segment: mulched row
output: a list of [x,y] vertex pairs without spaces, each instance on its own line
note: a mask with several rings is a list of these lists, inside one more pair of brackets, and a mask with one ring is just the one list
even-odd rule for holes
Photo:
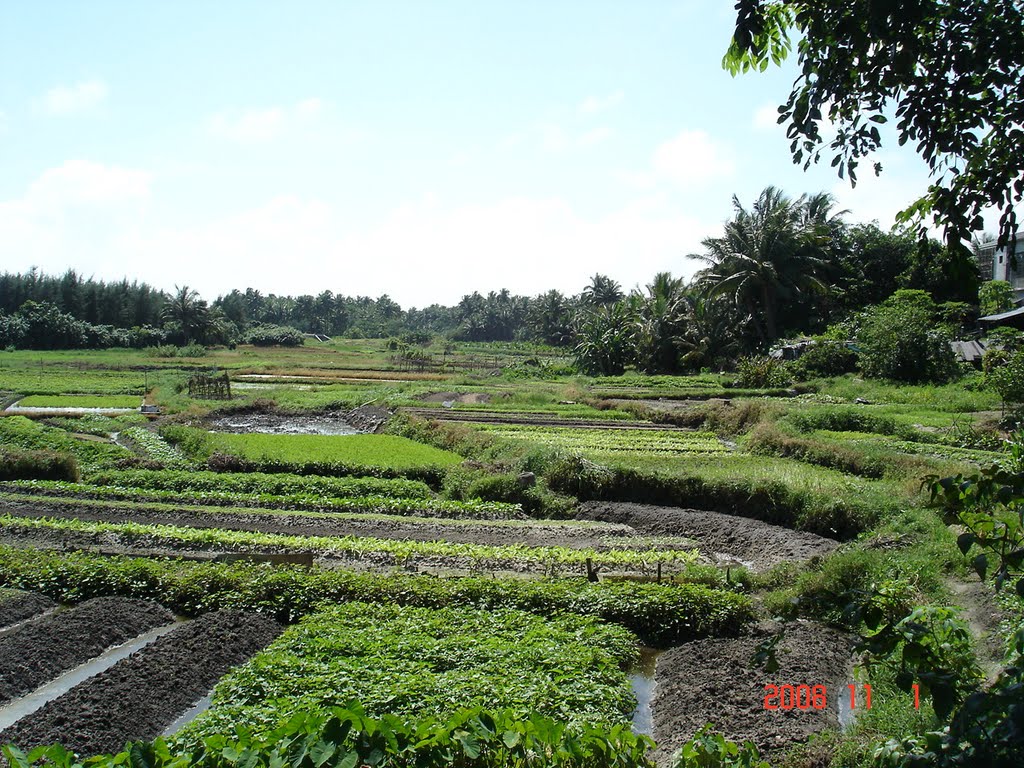
[[283,630],[280,625],[265,616],[232,611],[223,611],[204,615],[179,627],[101,673],[82,683],[0,733],[0,744],[12,743],[25,750],[57,742],[81,756],[117,752],[130,740],[153,740],[207,693],[233,667],[244,662],[274,639]]
[[56,603],[45,596],[37,593],[6,589],[0,589],[0,629],[12,626],[56,607]]
[[105,597],[87,601],[74,607],[43,616],[14,629],[0,638],[0,703],[5,703],[30,692],[47,682],[97,656],[110,647],[122,644],[150,630],[172,623],[175,615],[156,603],[134,599]]

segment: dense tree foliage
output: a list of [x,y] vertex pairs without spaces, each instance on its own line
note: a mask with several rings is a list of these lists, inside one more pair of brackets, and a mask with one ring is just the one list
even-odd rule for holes
[[[816,0],[738,0],[735,32],[723,64],[734,74],[780,62],[792,50],[791,32],[796,36],[800,72],[787,101],[779,110],[779,122],[786,124],[794,161],[806,167],[827,151],[832,154],[832,165],[855,181],[858,164],[882,145],[880,126],[895,112],[898,143],[913,142],[935,179],[929,189],[900,216],[905,220],[929,215],[945,226],[948,244],[956,250],[984,227],[982,213],[993,206],[1001,211],[1000,243],[1010,242],[1017,226],[1014,208],[1024,196],[1024,5],[1006,0],[885,2],[855,0],[839,3]],[[820,129],[827,123],[835,127],[835,138],[827,140]]]
[[698,284],[706,288],[709,296],[725,295],[748,312],[761,343],[768,344],[779,336],[779,308],[784,301],[791,307],[796,303],[806,304],[806,295],[813,293],[826,293],[827,287],[819,276],[824,270],[823,256],[832,231],[828,215],[832,200],[820,196],[793,201],[776,188],[767,187],[749,211],[734,197],[734,218],[727,222],[722,237],[706,238],[703,243],[706,253],[691,255],[708,266],[697,275]]
[[875,224],[850,224],[825,193],[792,198],[768,186],[749,209],[734,199],[734,213],[719,236],[703,240],[704,252],[691,257],[706,265],[689,281],[665,271],[655,275],[649,284],[627,291],[607,274],[595,273],[575,296],[551,290],[531,298],[505,290],[467,294],[455,305],[404,309],[390,297],[347,296],[330,291],[296,296],[265,295],[256,289],[234,290],[209,303],[187,284],[167,295],[144,284],[82,280],[73,271],[55,279],[36,272],[0,276],[0,347],[61,348],[180,346],[243,343],[300,344],[304,334],[394,339],[393,350],[417,361],[434,338],[480,342],[533,342],[562,346],[575,355],[581,371],[616,374],[630,367],[653,373],[732,369],[743,356],[763,355],[782,339],[825,332],[829,327],[845,328],[841,341],[855,338],[865,307],[883,304],[894,292],[907,288],[926,292],[935,303],[934,320],[965,327],[978,313],[978,271],[975,262],[933,240],[922,245],[910,232],[885,232]]
[[866,376],[910,383],[949,381],[958,375],[958,368],[950,343],[953,334],[938,323],[940,309],[925,291],[901,290],[882,303],[865,311],[857,337],[857,343],[860,349],[860,367]]
[[167,297],[164,293],[144,283],[130,282],[126,279],[110,283],[83,278],[72,269],[60,277],[44,275],[35,268],[24,274],[0,273],[0,314],[13,315],[28,301],[48,304],[77,319],[93,325],[106,325],[124,328],[160,324],[162,308]]

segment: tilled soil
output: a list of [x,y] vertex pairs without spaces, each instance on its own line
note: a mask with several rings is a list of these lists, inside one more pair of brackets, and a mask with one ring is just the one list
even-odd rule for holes
[[472,410],[455,410],[432,408],[403,407],[397,410],[422,418],[437,420],[489,424],[501,424],[558,427],[569,427],[580,429],[654,430],[663,431],[692,431],[676,426],[645,421],[612,420],[563,418],[539,412],[515,412]]
[[61,504],[45,502],[40,504],[0,503],[0,511],[23,517],[58,517],[117,523],[127,522],[258,532],[289,535],[342,537],[353,536],[401,540],[431,541],[442,540],[451,542],[503,546],[518,544],[530,546],[561,546],[575,548],[607,549],[610,545],[604,540],[613,538],[616,546],[629,546],[629,537],[637,533],[626,525],[610,524],[598,527],[563,525],[497,525],[482,521],[472,524],[453,524],[366,519],[334,518],[329,513],[322,517],[311,517],[278,513],[196,513],[187,509],[161,510]]
[[121,644],[147,631],[174,622],[173,614],[155,603],[125,598],[96,598],[69,609],[46,615],[13,630],[0,638],[0,704],[32,691],[44,683],[98,655],[109,647]]
[[[847,685],[852,667],[852,643],[849,636],[815,623],[801,622],[786,624],[785,636],[776,648],[780,669],[771,675],[752,665],[751,660],[757,646],[779,628],[760,627],[755,635],[733,639],[711,639],[694,641],[665,652],[657,661],[655,694],[652,706],[658,762],[664,764],[671,754],[708,722],[712,722],[716,730],[735,741],[751,740],[762,752],[773,753],[805,740],[812,734],[838,726],[838,705],[841,696],[848,695]],[[770,683],[780,685],[826,686],[827,705],[826,709],[766,709],[766,703],[779,703],[778,698],[767,702],[765,685]]]
[[714,512],[620,502],[588,502],[581,505],[576,518],[624,524],[645,534],[680,536],[694,539],[702,552],[709,557],[721,560],[735,559],[756,570],[763,570],[785,561],[804,560],[829,553],[839,545],[837,541],[810,533],[797,531],[748,518]]
[[[89,532],[49,529],[4,528],[0,533],[0,543],[13,547],[66,551],[84,551],[106,555],[137,557],[181,558],[205,561],[240,555],[243,559],[249,555],[292,555],[312,554],[312,562],[322,568],[367,571],[392,570],[399,567],[415,572],[457,575],[517,575],[529,578],[551,573],[549,564],[533,559],[517,558],[514,552],[509,556],[479,560],[457,555],[414,555],[402,560],[392,553],[375,551],[344,552],[336,551],[315,551],[307,547],[263,545],[223,545],[184,541],[147,535],[134,535],[115,532]],[[579,563],[559,566],[555,572],[559,575],[586,575],[586,565]],[[664,563],[663,570],[667,576],[685,568],[685,563]]]
[[59,743],[81,755],[114,752],[122,748],[127,740],[152,740],[204,696],[233,667],[245,661],[276,638],[282,628],[275,621],[260,615],[225,611],[205,615],[178,628],[49,703],[1,733],[0,744],[13,743],[26,750],[41,744]]
[[37,593],[3,589],[0,593],[0,628],[9,627],[51,609],[57,607],[55,603],[47,597]]

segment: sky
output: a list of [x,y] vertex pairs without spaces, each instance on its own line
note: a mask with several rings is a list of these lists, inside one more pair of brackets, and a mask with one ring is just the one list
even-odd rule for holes
[[235,288],[282,294],[388,295],[406,308],[455,303],[467,292],[501,290],[532,296],[553,288],[577,294],[598,271],[628,288],[646,285],[659,270],[688,278],[699,265],[688,257],[731,216],[733,194],[748,208],[768,184],[791,194],[831,192],[850,220],[892,225],[894,214],[925,191],[929,179],[924,162],[892,140],[877,158],[885,169],[877,179],[865,168],[854,190],[825,163],[806,172],[791,162],[788,142],[774,115],[796,76],[795,63],[733,78],[720,66],[734,23],[733,0],[522,0],[514,3],[485,0],[174,1],[48,0],[0,3],[0,271],[76,272],[107,281],[128,277],[167,290],[187,284],[209,301]]

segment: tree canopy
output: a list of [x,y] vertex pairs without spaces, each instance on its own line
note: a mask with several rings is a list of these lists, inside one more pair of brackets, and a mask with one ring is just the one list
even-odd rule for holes
[[[794,161],[808,167],[828,151],[833,166],[855,183],[858,164],[882,146],[880,127],[895,108],[898,143],[912,142],[931,170],[933,181],[924,195],[899,214],[903,222],[915,221],[922,230],[928,217],[944,227],[948,245],[956,246],[984,228],[982,214],[993,206],[1001,211],[999,241],[1012,246],[1017,223],[1013,207],[1024,199],[1024,8],[1018,0],[892,0],[884,3],[877,0],[738,0],[735,32],[723,64],[733,73],[766,69],[770,62],[781,63],[791,50],[796,36],[800,73],[785,104],[779,108],[779,122],[786,125]],[[826,122],[835,125],[835,138],[827,141],[820,130]]]

